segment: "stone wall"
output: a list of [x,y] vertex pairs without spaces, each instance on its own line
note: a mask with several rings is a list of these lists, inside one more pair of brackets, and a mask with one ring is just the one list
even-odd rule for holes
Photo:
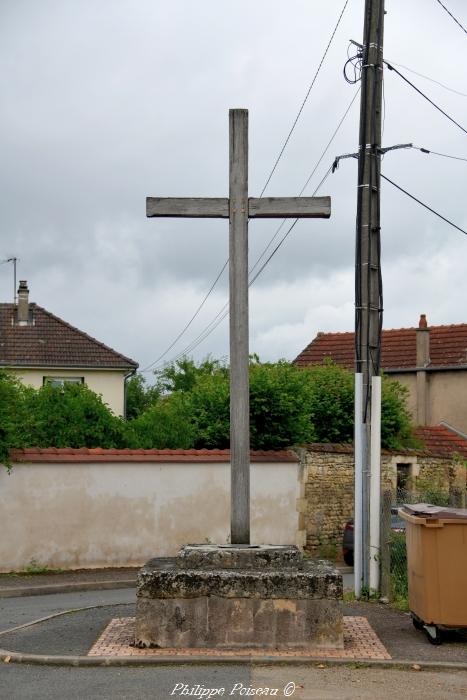
[[[342,532],[346,522],[353,517],[354,495],[354,471],[353,448],[349,445],[325,445],[321,444],[299,448],[295,450],[299,455],[303,466],[304,496],[299,505],[300,516],[306,533],[305,548],[312,555],[327,558],[341,557]],[[414,450],[405,452],[383,452],[381,462],[382,488],[391,490],[396,502],[397,464],[408,464],[411,482],[423,488],[429,487],[448,494],[456,495],[456,500],[465,501],[466,487],[466,470],[450,458]]]

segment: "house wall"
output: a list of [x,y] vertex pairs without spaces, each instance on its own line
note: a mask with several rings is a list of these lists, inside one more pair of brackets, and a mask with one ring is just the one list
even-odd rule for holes
[[82,369],[63,370],[59,369],[46,369],[15,369],[14,372],[22,382],[37,389],[43,386],[44,377],[54,376],[57,377],[79,377],[83,376],[85,382],[90,389],[96,393],[102,395],[103,400],[116,415],[123,415],[124,409],[124,380],[125,372],[108,370],[109,371]]
[[417,424],[417,387],[416,372],[411,373],[402,373],[398,374],[394,373],[387,373],[387,377],[392,380],[395,380],[399,382],[409,390],[407,397],[407,406],[413,421],[416,426]]
[[423,384],[419,380],[419,386],[417,391],[417,372],[400,373],[388,373],[388,377],[398,381],[409,389],[407,404],[413,420],[416,425],[437,425],[443,421],[463,432],[467,433],[467,370],[444,371],[418,372],[419,376],[425,374],[426,387],[425,394],[425,414],[422,406],[418,407],[424,400],[422,388]]
[[463,432],[467,433],[467,371],[448,371],[427,373],[428,377],[430,412],[430,424],[435,425],[443,421]]
[[[343,530],[345,523],[354,516],[354,461],[352,449],[345,446],[327,447],[322,446],[320,450],[304,449],[298,451],[304,467],[305,495],[302,511],[304,520],[303,526],[306,533],[306,550],[315,555],[327,557],[333,554],[340,556]],[[395,501],[398,463],[411,464],[411,477],[419,482],[422,487],[426,488],[428,484],[445,493],[462,493],[465,500],[466,488],[466,468],[458,465],[448,458],[407,454],[383,454],[381,462],[382,488],[393,491]]]
[[[230,463],[198,463],[107,462],[102,463],[56,463],[14,464],[10,475],[0,464],[0,511],[2,515],[2,536],[0,542],[0,571],[21,570],[33,560],[53,568],[139,566],[153,556],[172,556],[185,543],[228,543],[230,527]],[[252,543],[304,544],[304,533],[299,533],[299,517],[297,503],[303,489],[302,470],[298,462],[253,462],[251,466]]]

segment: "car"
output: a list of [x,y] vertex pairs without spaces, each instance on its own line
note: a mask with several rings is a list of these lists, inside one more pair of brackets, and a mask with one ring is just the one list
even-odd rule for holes
[[[354,522],[352,518],[346,524],[344,528],[342,550],[344,562],[349,566],[353,566],[354,562]],[[391,507],[391,530],[394,532],[405,532],[406,527],[406,523],[399,515],[399,508],[396,506]]]

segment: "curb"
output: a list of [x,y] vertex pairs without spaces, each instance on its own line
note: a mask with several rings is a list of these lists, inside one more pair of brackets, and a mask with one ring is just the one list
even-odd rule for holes
[[[324,667],[341,666],[365,667],[403,670],[424,671],[434,670],[441,671],[467,671],[467,663],[459,662],[422,662],[414,660],[372,660],[315,658],[291,657],[282,658],[267,656],[227,656],[222,658],[218,656],[186,656],[178,658],[173,656],[145,657],[123,657],[55,656],[32,654],[26,654],[0,649],[0,661],[4,663],[23,663],[36,665],[78,667],[113,667],[199,665],[271,665],[278,666],[319,665]],[[418,668],[412,669],[415,664]]]
[[106,590],[128,588],[136,587],[136,579],[128,579],[126,580],[115,580],[95,581],[59,584],[45,584],[38,586],[28,586],[20,587],[0,588],[0,599],[5,598],[22,597],[60,593],[89,591],[90,590]]

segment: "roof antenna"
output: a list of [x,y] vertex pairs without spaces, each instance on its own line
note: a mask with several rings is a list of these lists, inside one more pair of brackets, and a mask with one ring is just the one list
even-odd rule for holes
[[15,307],[17,304],[17,262],[19,259],[15,256],[14,256],[5,260],[4,262],[13,262],[14,270],[14,292],[13,297]]

